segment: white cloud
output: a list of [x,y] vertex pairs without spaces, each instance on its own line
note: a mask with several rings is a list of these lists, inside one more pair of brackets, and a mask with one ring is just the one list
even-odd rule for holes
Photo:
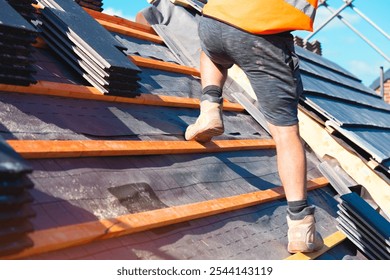
[[[332,13],[326,8],[324,7],[320,7],[317,11],[314,27],[314,31],[315,30],[331,17]],[[347,8],[341,12],[340,15],[350,23],[350,24],[355,25],[362,21],[362,18],[357,14],[348,8]],[[336,17],[337,18],[333,18],[331,22],[327,24],[324,28],[329,29],[334,29],[343,28],[347,27],[343,22]],[[333,10],[335,10],[336,11],[337,10],[333,8]]]
[[127,15],[121,10],[116,9],[111,7],[107,7],[106,9],[105,7],[103,12],[107,14],[116,16],[128,19],[133,21],[136,19],[133,16]]
[[380,66],[383,66],[383,63],[378,63],[359,60],[352,60],[348,62],[348,69],[355,75],[362,80],[364,84],[369,85],[370,85],[372,81],[379,77],[380,73]]

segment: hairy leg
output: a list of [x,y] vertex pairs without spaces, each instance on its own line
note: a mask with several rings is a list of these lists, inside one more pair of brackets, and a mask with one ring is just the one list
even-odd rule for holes
[[288,126],[276,126],[268,123],[270,131],[274,140],[275,140],[277,152],[277,161],[279,174],[286,194],[287,201],[297,201],[306,199],[306,186],[307,182],[306,169],[306,157],[302,141],[299,133],[299,129],[298,125]]
[[201,80],[202,88],[212,85],[218,86],[218,87],[222,88],[226,80],[227,76],[227,69],[226,69],[215,63],[203,52],[201,54],[200,62]]

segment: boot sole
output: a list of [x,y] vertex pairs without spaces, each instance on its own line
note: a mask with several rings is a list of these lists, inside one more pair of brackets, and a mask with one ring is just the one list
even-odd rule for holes
[[212,137],[218,136],[223,134],[224,133],[224,129],[222,128],[210,128],[196,134],[192,139],[193,139],[199,142],[203,142],[202,143],[211,141]]
[[307,244],[304,242],[300,241],[297,241],[293,242],[289,242],[288,247],[288,252],[291,253],[300,253],[298,252],[305,253],[309,253],[320,250],[323,246],[324,245],[318,246],[317,245],[317,249],[314,244]]

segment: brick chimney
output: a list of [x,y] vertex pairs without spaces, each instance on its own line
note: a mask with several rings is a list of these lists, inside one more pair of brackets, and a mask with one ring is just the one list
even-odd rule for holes
[[[385,102],[390,104],[390,79],[386,79],[388,80],[384,82],[384,96],[383,98]],[[377,94],[380,94],[380,88],[379,88],[375,91],[379,93]]]

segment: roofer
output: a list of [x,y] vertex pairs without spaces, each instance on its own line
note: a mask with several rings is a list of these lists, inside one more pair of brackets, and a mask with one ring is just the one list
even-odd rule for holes
[[238,65],[246,74],[257,97],[259,106],[266,119],[271,134],[276,144],[278,170],[286,195],[288,206],[287,212],[288,232],[288,248],[289,253],[302,252],[312,252],[323,247],[323,239],[315,229],[314,206],[308,206],[306,190],[306,156],[299,132],[297,113],[298,101],[303,90],[299,70],[299,62],[294,50],[293,37],[290,32],[294,30],[312,30],[318,0],[209,0],[204,7],[198,30],[202,48],[200,68],[201,74],[202,94],[200,108],[200,114],[195,123],[189,126],[185,133],[186,140],[194,140],[207,143],[214,136],[223,134],[224,130],[222,115],[222,89],[227,76],[227,70],[234,64]]

